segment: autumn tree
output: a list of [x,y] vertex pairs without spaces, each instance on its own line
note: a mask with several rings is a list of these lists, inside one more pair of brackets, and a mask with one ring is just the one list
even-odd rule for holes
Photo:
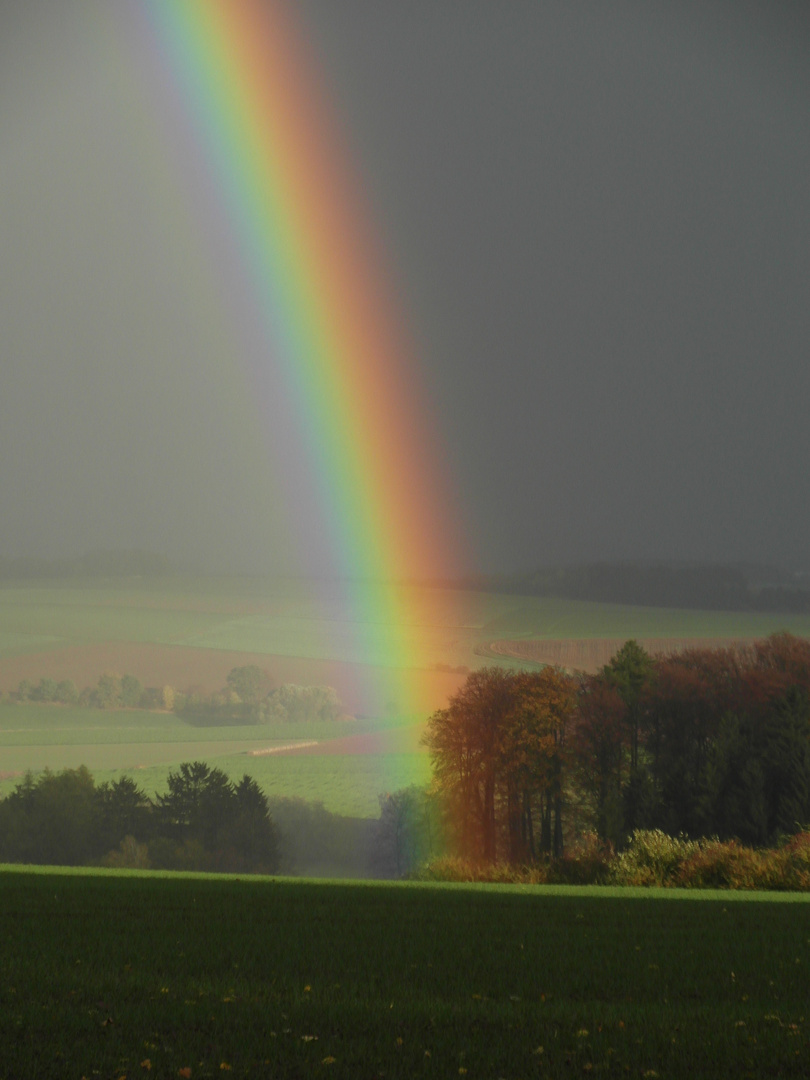
[[435,712],[429,719],[425,741],[431,758],[435,786],[445,798],[460,852],[471,859],[495,862],[497,851],[496,794],[503,764],[502,744],[507,718],[513,708],[516,678],[512,672],[490,666],[471,673],[462,687],[450,700],[447,708]]
[[646,827],[658,827],[672,834],[717,835],[756,844],[772,842],[780,833],[794,831],[810,818],[810,642],[782,632],[762,641],[723,648],[692,648],[654,659],[654,674],[642,696],[644,754],[642,763],[654,796],[637,823]]
[[445,709],[437,711],[429,720],[425,741],[431,756],[435,787],[446,800],[460,853],[471,858],[493,863],[502,847],[512,861],[523,861],[537,854],[535,821],[539,823],[541,851],[560,854],[563,842],[562,812],[567,760],[566,731],[575,707],[574,681],[556,668],[547,668],[540,672],[519,674],[494,667],[473,672]]
[[514,862],[525,861],[536,856],[534,819],[538,812],[540,821],[540,851],[557,856],[563,852],[562,808],[569,752],[567,732],[576,704],[574,680],[557,668],[547,667],[538,672],[524,673],[514,679],[512,704],[505,718],[500,747],[500,772],[506,805],[509,859]]

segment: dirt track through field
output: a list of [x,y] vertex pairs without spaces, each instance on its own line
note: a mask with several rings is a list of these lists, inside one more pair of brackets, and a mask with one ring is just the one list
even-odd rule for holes
[[[115,642],[82,646],[73,646],[0,659],[0,690],[14,690],[23,678],[36,683],[45,675],[58,680],[72,679],[79,688],[95,684],[102,674],[109,671],[132,674],[147,686],[170,685],[185,692],[195,687],[211,693],[225,686],[227,674],[236,666],[255,664],[267,672],[275,684],[325,685],[334,687],[348,712],[358,715],[379,715],[386,702],[378,700],[385,693],[388,682],[385,671],[346,662],[146,643]],[[418,688],[420,707],[430,711],[443,706],[463,681],[464,675],[422,670],[413,672],[414,684]]]
[[278,750],[278,756],[366,755],[374,754],[426,752],[420,741],[425,728],[422,724],[406,727],[343,737]]
[[[625,643],[624,639],[588,639],[546,640],[535,639],[494,641],[489,644],[489,649],[493,654],[593,673],[606,664]],[[639,643],[649,654],[666,653],[694,648],[717,648],[742,643],[747,639],[715,638],[639,638]]]

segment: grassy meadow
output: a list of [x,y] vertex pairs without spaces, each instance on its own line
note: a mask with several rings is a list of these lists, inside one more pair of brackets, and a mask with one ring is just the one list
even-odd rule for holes
[[[329,811],[351,817],[376,817],[379,810],[378,794],[428,780],[428,757],[418,749],[418,736],[411,724],[397,722],[398,718],[352,720],[336,723],[264,724],[194,727],[171,713],[0,703],[0,797],[11,792],[27,769],[56,771],[86,765],[99,783],[130,774],[149,795],[165,790],[167,773],[181,761],[204,760],[237,781],[248,772],[268,794],[323,802]],[[314,742],[319,745],[306,754],[252,753]],[[364,736],[378,734],[377,743],[368,750],[363,745]],[[352,754],[352,741],[360,743]]]
[[[276,682],[334,686],[355,720],[314,731],[311,725],[261,725],[196,727],[167,712],[110,711],[0,702],[0,796],[8,793],[26,770],[57,769],[86,764],[100,781],[130,772],[149,793],[162,789],[167,772],[183,760],[203,759],[235,778],[249,771],[270,794],[321,800],[329,810],[353,816],[376,816],[379,793],[427,780],[428,763],[412,730],[419,717],[393,714],[374,682],[385,683],[385,671],[374,667],[375,656],[359,652],[349,613],[340,597],[300,582],[211,577],[5,584],[0,590],[0,690],[11,691],[25,678],[34,682],[45,676],[73,680],[79,687],[95,683],[105,670],[133,674],[145,685],[218,690],[232,666],[257,662]],[[755,637],[783,628],[810,637],[810,617],[680,611],[414,587],[421,622],[409,630],[429,646],[433,669],[412,673],[423,689],[424,715],[441,705],[462,682],[464,670],[490,663],[521,667],[532,661],[498,654],[492,646],[497,641],[559,641]],[[252,757],[250,752],[288,744],[293,740],[318,741],[317,752]],[[388,734],[372,746],[344,743],[346,736],[376,732]],[[386,627],[380,627],[381,654],[385,654]]]
[[0,922],[7,930],[0,958],[0,1077],[213,1077],[218,1075],[292,1077],[557,1077],[581,1074],[659,1078],[806,1076],[810,1050],[810,902],[794,895],[693,894],[674,891],[305,882],[175,875],[17,869],[0,869]]

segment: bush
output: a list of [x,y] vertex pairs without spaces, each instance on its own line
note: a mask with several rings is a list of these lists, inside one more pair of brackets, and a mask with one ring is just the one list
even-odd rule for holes
[[669,885],[683,862],[700,851],[700,842],[691,841],[682,836],[675,838],[668,836],[660,830],[634,830],[628,846],[614,861],[609,874],[610,883],[628,886],[656,886]]
[[462,882],[544,884],[547,880],[546,869],[543,864],[530,867],[520,867],[504,863],[476,863],[470,860],[455,856],[442,856],[428,862],[418,870],[407,876],[410,880],[429,881]]
[[148,843],[147,859],[153,868],[166,870],[193,871],[209,872],[214,868],[212,854],[206,850],[200,839],[190,838],[177,842],[161,835]]
[[769,870],[767,857],[758,851],[741,845],[735,840],[724,842],[712,840],[705,842],[682,863],[675,875],[674,884],[689,888],[716,888],[751,889],[771,886],[774,882]]
[[673,838],[658,830],[636,830],[627,849],[617,856],[594,834],[588,834],[566,855],[549,863],[526,867],[478,864],[455,856],[446,856],[432,860],[408,877],[414,880],[464,882],[500,882],[505,883],[681,887],[685,888],[760,889],[810,891],[810,830],[788,838],[778,849],[755,850],[734,840],[723,842],[716,839],[693,841],[683,837]]
[[810,890],[810,831],[805,830],[791,837],[776,851],[768,853],[770,857],[769,861],[777,872],[774,876],[774,883],[768,887],[790,890],[805,891]]
[[558,884],[591,885],[607,883],[615,857],[612,847],[609,843],[600,839],[596,833],[592,832],[584,835],[571,850],[549,864],[547,872],[547,882]]
[[102,866],[114,868],[151,869],[147,844],[139,843],[132,835],[127,835],[121,842],[118,849],[109,852],[102,860]]

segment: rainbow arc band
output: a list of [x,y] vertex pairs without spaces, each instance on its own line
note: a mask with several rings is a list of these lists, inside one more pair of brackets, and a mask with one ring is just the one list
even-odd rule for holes
[[333,118],[327,114],[319,67],[288,5],[280,0],[143,0],[153,34],[187,109],[189,124],[211,170],[267,332],[268,354],[278,364],[310,457],[338,571],[345,582],[358,653],[389,671],[391,697],[403,711],[412,711],[414,671],[428,662],[417,628],[425,622],[416,590],[403,587],[402,581],[450,567],[458,533],[441,480],[441,457],[431,437],[403,327],[385,285],[367,211],[359,197]]

